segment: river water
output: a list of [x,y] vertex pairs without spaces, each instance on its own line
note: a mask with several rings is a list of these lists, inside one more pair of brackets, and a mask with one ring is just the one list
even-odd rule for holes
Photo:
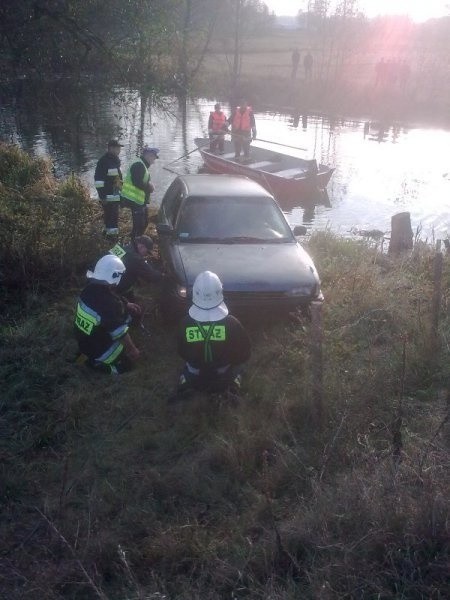
[[[390,217],[397,212],[410,211],[413,228],[424,239],[442,238],[450,235],[450,130],[409,126],[404,123],[380,123],[312,115],[304,116],[255,111],[259,138],[276,142],[271,149],[283,152],[281,144],[298,147],[285,152],[307,158],[314,158],[336,169],[328,187],[328,201],[323,204],[283,208],[292,225],[305,223],[310,230],[329,228],[344,235],[356,235],[369,230],[390,231]],[[0,139],[17,143],[35,155],[50,155],[57,175],[79,174],[90,188],[92,197],[96,197],[93,181],[93,172],[109,138],[119,137],[124,145],[121,156],[124,171],[142,142],[160,147],[160,159],[152,168],[152,179],[156,188],[152,201],[158,204],[175,174],[166,170],[164,165],[179,173],[196,173],[203,163],[197,151],[176,162],[171,162],[194,149],[193,138],[205,135],[209,113],[215,100],[167,98],[154,102],[138,91],[117,88],[99,89],[88,81],[78,88],[62,82],[45,87],[22,80],[0,94]],[[257,141],[257,145],[272,147],[267,143]]]

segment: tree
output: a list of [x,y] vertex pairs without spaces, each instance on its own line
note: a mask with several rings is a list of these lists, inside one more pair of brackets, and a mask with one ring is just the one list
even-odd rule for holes
[[263,31],[268,30],[274,25],[274,19],[264,2],[257,0],[222,0],[221,5],[221,15],[217,22],[214,39],[221,42],[222,50],[226,53],[228,62],[231,92],[234,101],[239,86],[245,40],[254,35],[260,35]]
[[175,3],[177,5],[173,12],[175,27],[173,38],[173,47],[175,51],[177,62],[176,68],[178,84],[182,92],[186,92],[200,70],[211,42],[217,20],[220,14],[220,0],[183,0]]
[[[151,61],[155,48],[164,40],[169,48],[169,42],[166,36],[171,19],[170,8],[164,0],[109,0],[106,11],[104,2],[97,0],[23,0],[19,3],[8,0],[0,2],[0,47],[17,72],[31,67],[41,72],[76,71],[85,68],[91,69],[103,64],[109,73],[119,69],[122,76],[146,75],[145,65]],[[120,70],[125,61],[126,69]]]
[[19,3],[8,0],[4,0],[0,5],[0,47],[8,52],[13,68],[17,71],[26,67],[34,67],[41,70],[51,70],[76,69],[93,49],[102,54],[108,54],[108,49],[101,37],[92,30],[86,17],[90,10],[100,8],[99,0],[87,0],[82,3],[71,1],[63,2],[56,0],[24,0]]
[[[259,30],[271,20],[265,3],[256,0],[108,0],[106,11],[104,2],[96,0],[3,0],[0,4],[0,50],[3,61],[18,74],[32,70],[42,74],[68,72],[72,75],[87,71],[100,71],[109,79],[119,78],[148,87],[164,82],[166,87],[186,91],[201,70],[212,40],[223,34],[234,40],[235,68],[233,72],[238,73],[243,40],[254,31]],[[238,19],[233,18],[237,1],[239,5]]]
[[320,19],[325,19],[328,15],[329,10],[330,6],[330,0],[309,0],[308,5],[308,13]]
[[356,17],[359,11],[359,0],[339,0],[336,7],[335,11],[335,15],[344,19],[348,18],[352,18]]

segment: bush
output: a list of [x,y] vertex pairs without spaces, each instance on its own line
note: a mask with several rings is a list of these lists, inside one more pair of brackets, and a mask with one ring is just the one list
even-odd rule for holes
[[34,159],[15,146],[0,144],[0,261],[2,265],[2,279],[5,286],[33,289],[50,286],[55,282],[76,272],[87,264],[98,251],[98,237],[93,226],[97,213],[97,206],[90,201],[89,192],[74,175],[64,182],[57,181],[52,173],[52,164],[46,159]]

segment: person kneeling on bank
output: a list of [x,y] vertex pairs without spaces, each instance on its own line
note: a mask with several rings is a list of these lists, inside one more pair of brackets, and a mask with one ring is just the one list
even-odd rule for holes
[[178,353],[186,362],[179,384],[178,391],[181,392],[185,389],[193,388],[214,392],[229,390],[239,392],[243,365],[250,357],[250,340],[239,320],[230,314],[224,302],[222,283],[217,275],[209,271],[198,274],[193,287],[193,302],[188,314],[180,323],[178,334]]
[[143,281],[149,283],[161,283],[165,277],[163,273],[154,267],[147,260],[153,248],[153,241],[151,237],[146,235],[142,235],[132,239],[130,244],[122,245],[118,243],[110,250],[110,254],[116,255],[121,259],[125,266],[125,272],[117,286],[117,293],[134,303],[135,299],[133,287],[139,282]]
[[139,358],[140,353],[134,344],[129,333],[129,327],[136,310],[136,305],[129,303],[125,303],[116,295],[115,290],[125,271],[125,264],[116,256],[108,254],[99,259],[94,269],[87,271],[88,283],[81,293],[77,305],[74,327],[80,353],[87,357],[87,366],[104,373],[117,374],[131,370],[134,362]]

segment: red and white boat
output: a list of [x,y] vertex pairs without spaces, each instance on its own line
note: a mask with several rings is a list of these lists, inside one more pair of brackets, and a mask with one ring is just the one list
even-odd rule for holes
[[209,149],[209,140],[205,138],[195,138],[195,142],[206,166],[209,171],[217,173],[236,174],[246,176],[256,181],[269,191],[281,203],[294,204],[298,202],[310,200],[317,192],[325,189],[333,173],[334,169],[322,164],[318,164],[315,159],[307,160],[251,145],[251,157],[244,159],[235,159],[234,144],[230,141],[226,140],[224,144],[224,153],[220,154]]

